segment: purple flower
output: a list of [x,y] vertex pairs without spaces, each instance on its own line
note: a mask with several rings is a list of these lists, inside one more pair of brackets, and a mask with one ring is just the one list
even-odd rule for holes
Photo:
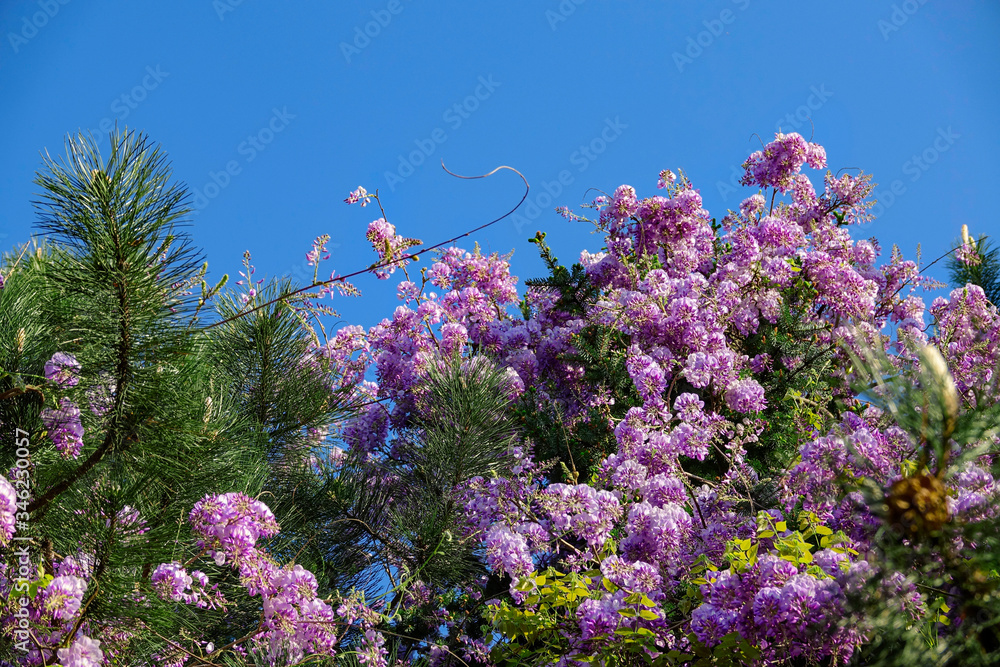
[[351,192],[348,197],[344,201],[348,204],[352,204],[360,202],[361,207],[367,206],[369,196],[365,188],[359,186],[356,190]]
[[512,531],[507,526],[500,524],[494,524],[487,533],[485,542],[487,562],[496,572],[509,574],[513,579],[526,575],[532,571],[534,567],[525,537]]
[[45,364],[44,369],[45,377],[59,385],[67,387],[71,387],[77,385],[79,381],[77,374],[81,368],[80,364],[73,355],[62,352],[56,352],[49,361]]
[[62,667],[98,667],[103,663],[104,655],[100,648],[101,642],[82,635],[67,648],[57,650],[58,658]]
[[189,602],[187,592],[194,581],[177,560],[172,562],[158,565],[151,578],[151,582],[161,596],[172,600]]
[[405,238],[396,234],[394,225],[387,222],[383,217],[370,223],[367,232],[367,236],[378,256],[378,265],[384,265],[374,271],[378,279],[386,279],[398,268],[406,266],[408,255],[404,254],[406,249],[421,244],[420,240]]
[[209,495],[197,503],[190,513],[189,520],[194,531],[202,538],[199,542],[199,546],[208,546],[210,555],[215,557],[218,564],[225,562],[226,557],[236,555],[253,547],[260,537],[270,537],[278,533],[279,527],[269,508],[263,503],[238,492],[218,495]]
[[697,388],[704,388],[710,383],[713,377],[713,372],[718,369],[718,361],[714,356],[708,355],[703,352],[690,353],[686,361],[684,373],[691,385]]
[[17,492],[13,485],[4,477],[0,477],[0,544],[6,545],[15,533],[15,517],[17,510]]
[[780,624],[782,609],[782,593],[780,588],[769,586],[759,589],[753,598],[753,613],[757,623],[763,627],[767,636],[773,636],[780,631],[776,629]]
[[774,556],[770,554],[764,554],[759,559],[757,565],[757,579],[756,583],[758,587],[763,588],[775,586],[780,587],[785,581],[798,574],[798,570],[796,566],[788,561]]
[[61,398],[58,409],[47,408],[42,411],[40,416],[56,448],[64,458],[76,458],[79,454],[83,445],[82,437],[84,433],[79,408],[67,398]]
[[44,610],[44,614],[58,620],[70,620],[78,613],[82,603],[82,599],[87,587],[86,581],[79,577],[71,575],[57,576],[42,591],[40,597],[42,601],[41,605]]
[[798,133],[784,134],[778,133],[775,140],[765,146],[763,150],[753,153],[744,164],[745,173],[741,180],[743,185],[759,185],[763,187],[774,187],[783,194],[791,186],[793,178],[805,163],[814,168],[818,169],[826,166],[826,157],[824,149],[820,146],[806,142]]
[[691,517],[680,505],[668,504],[663,507],[657,507],[645,502],[633,504],[630,508],[626,528],[628,535],[621,543],[622,552],[630,559],[670,565],[683,549],[686,539],[690,534],[692,523]]
[[600,219],[602,223],[609,224],[609,228],[613,231],[625,223],[638,210],[639,204],[634,187],[626,185],[621,185],[615,191],[609,205],[601,211]]
[[653,358],[647,355],[641,355],[628,358],[626,363],[628,371],[640,396],[646,401],[651,401],[659,398],[666,386],[666,377],[662,368]]
[[742,201],[740,205],[740,212],[745,218],[749,219],[757,215],[763,211],[766,202],[763,196],[758,193]]
[[700,641],[710,647],[716,644],[731,631],[736,619],[736,612],[718,609],[713,604],[703,604],[692,612],[691,621],[691,629]]
[[583,640],[592,639],[601,635],[613,633],[617,629],[623,618],[618,612],[624,606],[623,601],[627,594],[624,590],[620,590],[612,594],[604,594],[600,600],[587,599],[582,602],[577,609],[577,617]]
[[330,235],[322,235],[313,240],[312,249],[306,255],[307,265],[312,266],[318,265],[319,261],[329,259],[330,255],[326,250],[326,245],[330,239]]
[[766,403],[763,387],[753,379],[746,379],[738,382],[729,388],[726,393],[726,403],[731,410],[738,412],[756,412],[764,409]]
[[727,570],[717,573],[715,581],[709,584],[703,585],[701,588],[705,601],[711,604],[718,609],[737,610],[742,606],[743,602],[741,597],[742,583],[740,576]]
[[610,555],[602,561],[600,567],[602,574],[617,586],[630,592],[653,593],[658,593],[662,585],[662,580],[657,570],[652,564],[641,561],[628,562],[615,555]]

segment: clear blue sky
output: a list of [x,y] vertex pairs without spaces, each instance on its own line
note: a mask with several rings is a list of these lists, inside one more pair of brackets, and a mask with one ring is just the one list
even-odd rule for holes
[[[453,171],[478,175],[504,163],[519,168],[534,187],[529,200],[545,210],[520,224],[506,220],[474,237],[485,249],[514,253],[514,271],[523,278],[542,275],[542,266],[527,238],[545,229],[561,260],[572,263],[582,249],[599,250],[601,240],[550,211],[555,205],[576,205],[625,182],[650,196],[661,168],[684,168],[719,219],[745,195],[730,188],[733,170],[780,126],[800,132],[826,146],[831,168],[858,167],[873,173],[883,193],[900,192],[863,234],[900,247],[909,258],[923,242],[925,261],[946,250],[964,222],[975,234],[1000,232],[992,198],[1000,181],[1000,4],[992,0],[806,3],[748,0],[677,1],[515,0],[500,2],[382,0],[350,2],[8,0],[0,4],[0,240],[4,250],[29,238],[34,220],[32,180],[43,150],[61,155],[64,134],[118,122],[148,133],[169,153],[175,176],[203,196],[191,230],[216,275],[237,272],[244,249],[252,251],[259,275],[305,275],[304,254],[317,234],[332,235],[332,259],[323,266],[345,274],[374,261],[364,233],[378,209],[349,207],[341,202],[354,187],[379,188],[389,218],[401,233],[436,243],[506,212],[522,195],[520,180],[509,172],[479,181],[458,181],[439,169],[442,157]],[[336,303],[346,321],[369,326],[393,311],[395,281],[357,280],[365,296]],[[562,173],[566,184],[551,202],[541,195]]]

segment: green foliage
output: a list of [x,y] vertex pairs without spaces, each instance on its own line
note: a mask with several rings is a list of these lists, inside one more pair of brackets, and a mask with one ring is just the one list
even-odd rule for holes
[[[550,664],[571,652],[565,632],[578,626],[577,609],[585,599],[598,599],[605,591],[613,593],[620,589],[596,569],[581,573],[564,573],[551,567],[539,574],[535,573],[521,579],[516,589],[527,594],[523,604],[515,606],[505,601],[491,608],[491,621],[506,640],[496,644],[491,655],[497,664],[512,665]],[[647,621],[662,618],[662,612],[650,598],[640,593],[632,593],[624,599],[626,606],[619,611],[622,625],[611,634],[596,639],[602,648],[593,655],[573,655],[573,659],[597,665],[628,664],[627,659],[638,660],[643,656],[650,662],[645,650],[656,651],[656,633],[636,622],[637,618]]]
[[974,264],[968,264],[957,259],[953,253],[948,257],[947,267],[951,284],[956,287],[961,287],[970,283],[980,286],[984,291],[986,298],[994,305],[1000,304],[1000,247],[996,246],[989,238],[984,235],[977,240],[970,241],[974,246],[980,261]]
[[[459,539],[464,518],[461,494],[467,482],[475,477],[510,476],[510,449],[515,443],[516,424],[509,409],[507,375],[482,356],[463,361],[454,358],[444,369],[430,369],[411,427],[397,431],[395,446],[402,456],[381,465],[378,470],[350,455],[335,480],[328,480],[327,518],[332,522],[347,522],[345,535],[354,535],[372,555],[370,561],[395,569],[398,582],[386,613],[392,621],[384,627],[403,655],[408,655],[420,645],[415,639],[432,640],[438,637],[440,621],[432,614],[441,605],[450,611],[467,634],[478,639],[484,606],[458,590],[489,574],[476,542]],[[427,605],[409,606],[402,603],[406,592],[417,580],[439,594]],[[373,472],[390,483],[371,484]],[[493,581],[493,593],[504,596],[499,582]],[[456,654],[460,650],[453,636],[447,641]]]

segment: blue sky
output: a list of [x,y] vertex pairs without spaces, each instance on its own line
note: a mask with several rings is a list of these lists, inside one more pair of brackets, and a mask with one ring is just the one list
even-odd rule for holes
[[[375,260],[363,233],[378,208],[347,207],[342,201],[357,185],[379,190],[389,219],[401,233],[434,244],[505,213],[522,195],[520,179],[509,171],[475,182],[455,179],[440,170],[441,160],[459,174],[481,174],[503,163],[518,168],[533,186],[523,213],[462,241],[504,253],[514,249],[513,271],[523,279],[544,273],[529,237],[541,229],[566,264],[602,244],[584,224],[567,222],[551,211],[557,205],[575,206],[626,182],[648,197],[662,168],[684,169],[718,219],[751,191],[733,188],[735,168],[781,126],[825,145],[831,169],[860,168],[875,175],[883,205],[877,220],[855,234],[899,245],[909,259],[922,242],[926,262],[945,251],[965,223],[975,235],[999,230],[991,198],[999,180],[1000,3],[930,0],[822,3],[715,0],[699,3],[579,0],[420,3],[409,0],[266,2],[250,0],[149,1],[9,0],[0,4],[0,243],[4,250],[29,238],[34,220],[32,179],[44,150],[61,155],[65,133],[123,124],[146,132],[168,152],[176,177],[196,193],[191,233],[207,255],[213,275],[238,272],[243,251],[250,249],[259,275],[311,276],[303,257],[316,235],[330,233],[332,257],[323,268],[347,274]],[[345,322],[371,326],[393,311],[396,281],[356,280],[365,296],[336,302]]]

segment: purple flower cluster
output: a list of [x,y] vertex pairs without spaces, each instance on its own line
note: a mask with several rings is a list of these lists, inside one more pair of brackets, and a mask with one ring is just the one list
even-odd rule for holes
[[365,188],[359,186],[354,192],[353,190],[344,201],[348,204],[360,203],[361,207],[367,206],[370,195],[367,192]]
[[778,133],[774,141],[766,145],[763,149],[752,154],[744,164],[745,173],[741,180],[744,185],[758,185],[765,188],[772,187],[784,194],[792,184],[793,178],[805,163],[816,170],[826,167],[826,153],[822,146],[807,142],[797,132],[786,135]]
[[6,545],[14,535],[16,522],[15,518],[17,510],[17,492],[13,485],[4,477],[0,477],[0,544]]
[[507,574],[516,579],[530,573],[534,567],[527,541],[524,536],[512,531],[508,527],[501,524],[496,524],[490,528],[485,537],[486,555],[488,564],[497,572]]
[[756,380],[748,378],[731,385],[726,394],[726,402],[730,409],[736,412],[754,412],[762,410],[767,406],[764,394],[764,389]]
[[601,563],[600,568],[603,575],[615,585],[629,592],[640,592],[655,600],[663,597],[661,590],[663,583],[657,567],[647,562],[637,560],[631,562],[614,555],[606,557]]
[[[281,655],[296,663],[311,653],[334,657],[339,640],[337,626],[361,618],[363,631],[371,632],[379,615],[359,601],[350,600],[335,611],[329,604],[318,597],[318,585],[314,575],[300,565],[280,566],[256,545],[259,538],[275,536],[280,528],[266,504],[239,493],[228,493],[215,496],[208,496],[194,506],[190,516],[191,527],[199,537],[199,543],[218,564],[228,563],[239,572],[241,581],[251,596],[260,595],[263,614],[261,631],[254,640],[265,644],[271,658]],[[207,579],[197,571],[188,576],[178,563],[159,565],[157,585],[162,594],[202,606]],[[380,664],[380,634],[368,636],[367,656],[376,664]],[[185,593],[193,578],[198,581],[191,593]]]
[[[760,481],[746,454],[766,434],[768,402],[788,399],[771,393],[776,376],[796,375],[814,360],[802,350],[751,350],[748,341],[794,317],[815,350],[830,348],[837,380],[851,380],[842,343],[856,353],[870,346],[907,355],[907,344],[935,341],[945,352],[964,400],[972,402],[972,387],[984,385],[1000,362],[1000,317],[972,285],[927,308],[913,290],[930,282],[896,250],[883,266],[875,267],[882,250],[875,240],[852,240],[848,226],[870,220],[872,186],[868,175],[825,176],[820,190],[801,170],[826,168],[826,150],[796,134],[780,135],[746,160],[743,184],[760,187],[715,227],[698,191],[683,173],[661,172],[657,184],[663,196],[642,197],[628,184],[594,201],[606,247],[580,255],[595,298],[572,312],[562,310],[559,291],[539,285],[526,290],[520,314],[512,311],[518,296],[507,258],[452,248],[442,251],[419,281],[402,280],[397,291],[403,305],[369,332],[347,327],[330,359],[349,369],[357,396],[376,402],[338,430],[346,444],[371,458],[405,459],[407,452],[388,443],[394,429],[405,428],[424,407],[424,383],[428,370],[483,351],[509,374],[511,401],[533,400],[538,411],[557,412],[568,430],[608,417],[617,447],[587,484],[544,484],[526,447],[509,477],[470,480],[462,486],[466,538],[482,540],[488,566],[517,580],[556,555],[575,572],[598,566],[617,591],[595,591],[578,609],[581,636],[593,639],[620,627],[623,591],[638,590],[659,601],[689,584],[698,558],[720,559],[733,539],[755,539],[756,519],[737,503]],[[810,568],[783,560],[772,539],[762,539],[758,561],[750,571],[721,573],[703,591],[704,603],[692,612],[689,629],[709,645],[731,632],[739,632],[773,660],[794,656],[842,663],[864,637],[843,610],[844,566],[840,554],[821,550]],[[821,432],[801,428],[801,459],[786,473],[774,473],[787,511],[807,510],[833,530],[842,530],[859,549],[867,546],[877,518],[856,496],[840,497],[840,480],[863,477],[882,485],[892,484],[912,453],[913,443],[882,414],[872,409],[834,417]],[[623,342],[616,350],[639,402],[619,412],[621,398],[608,387],[587,382],[576,336],[590,327],[611,327]],[[984,468],[972,466],[950,481],[952,513],[974,519],[993,503],[995,484]],[[402,237],[382,218],[368,232],[381,261],[405,262]],[[686,473],[686,459],[706,460],[711,451],[728,460],[728,468],[712,481]],[[661,628],[664,645],[683,640]],[[934,316],[935,336],[928,336],[927,312]],[[893,325],[899,337],[883,333]]]
[[972,242],[967,242],[958,246],[955,250],[955,259],[959,262],[968,266],[976,266],[982,263],[982,258],[978,251],[977,245]]
[[[704,603],[692,612],[691,628],[700,641],[709,646],[717,644],[728,632],[736,631],[761,648],[765,660],[781,660],[800,655],[813,662],[833,658],[835,664],[843,664],[852,654],[861,636],[840,624],[845,615],[845,588],[853,578],[857,566],[849,564],[845,555],[825,549],[815,554],[815,567],[806,572],[786,560],[765,553],[748,571],[740,573],[725,571],[712,573],[708,583],[701,586]],[[824,642],[816,642],[816,636],[824,636]]]
[[42,411],[40,416],[52,442],[64,458],[76,458],[82,450],[84,429],[82,425],[80,410],[69,398],[62,398],[57,409],[47,408]]
[[679,505],[671,503],[659,508],[646,502],[634,503],[629,509],[626,527],[627,535],[620,545],[623,554],[632,561],[644,561],[658,564],[668,572],[676,572],[681,566],[686,546],[692,530],[692,517]]
[[[8,638],[14,636],[18,642],[26,640],[27,652],[20,654],[18,664],[34,666],[58,664],[64,666],[99,667],[107,656],[100,649],[101,641],[90,636],[92,628],[89,623],[80,623],[80,615],[88,585],[85,574],[73,558],[66,558],[56,563],[55,577],[45,577],[32,567],[11,569],[5,564],[0,566],[0,592],[6,600],[14,601],[15,605],[5,607],[0,618],[0,625]],[[25,596],[23,587],[25,582],[38,592],[29,597]],[[16,604],[19,597],[25,597],[21,604]]]
[[310,251],[306,253],[306,258],[308,266],[317,266],[319,262],[330,258],[330,254],[326,249],[326,245],[330,239],[330,235],[321,235],[314,240]]
[[591,548],[600,549],[609,537],[614,524],[623,514],[618,493],[602,490],[598,490],[587,484],[566,485],[556,483],[548,486],[538,500],[546,518],[540,523],[544,529],[556,534],[571,532],[577,537],[584,540]]
[[114,396],[116,389],[116,384],[109,373],[103,372],[99,375],[97,382],[87,388],[86,393],[90,406],[90,410],[97,416],[103,416],[109,412],[114,404]]
[[997,368],[1000,367],[1000,313],[996,305],[989,302],[980,286],[971,284],[953,290],[947,299],[938,296],[929,309],[935,320],[936,334],[931,340],[944,354],[960,394],[975,407],[976,400],[973,388],[990,386]]
[[86,636],[80,636],[67,648],[62,648],[57,651],[59,663],[62,667],[98,667],[104,663],[104,655],[100,648],[101,642]]
[[71,575],[62,575],[54,578],[40,593],[40,599],[36,602],[42,611],[43,618],[50,618],[58,620],[68,620],[74,618],[79,612],[87,585],[86,581],[79,577]]
[[221,597],[205,590],[209,583],[207,575],[197,569],[189,574],[179,562],[174,561],[170,563],[164,563],[157,566],[152,575],[151,582],[161,597],[186,604],[194,605],[199,608],[215,608],[224,602]]
[[378,256],[377,264],[381,267],[375,270],[376,276],[380,279],[386,279],[395,272],[396,268],[404,268],[409,258],[405,252],[408,248],[421,244],[419,240],[405,238],[396,234],[394,225],[387,222],[383,217],[370,223],[367,232],[367,236]]
[[208,496],[196,504],[189,515],[189,520],[195,533],[199,536],[198,546],[207,548],[209,556],[213,557],[219,565],[224,564],[227,556],[239,555],[253,549],[258,539],[273,536],[278,533],[279,527],[272,512],[263,502],[255,500],[240,492]]
[[50,360],[45,364],[44,369],[45,377],[59,385],[66,387],[76,386],[79,382],[79,373],[81,365],[72,354],[60,352],[56,352]]

